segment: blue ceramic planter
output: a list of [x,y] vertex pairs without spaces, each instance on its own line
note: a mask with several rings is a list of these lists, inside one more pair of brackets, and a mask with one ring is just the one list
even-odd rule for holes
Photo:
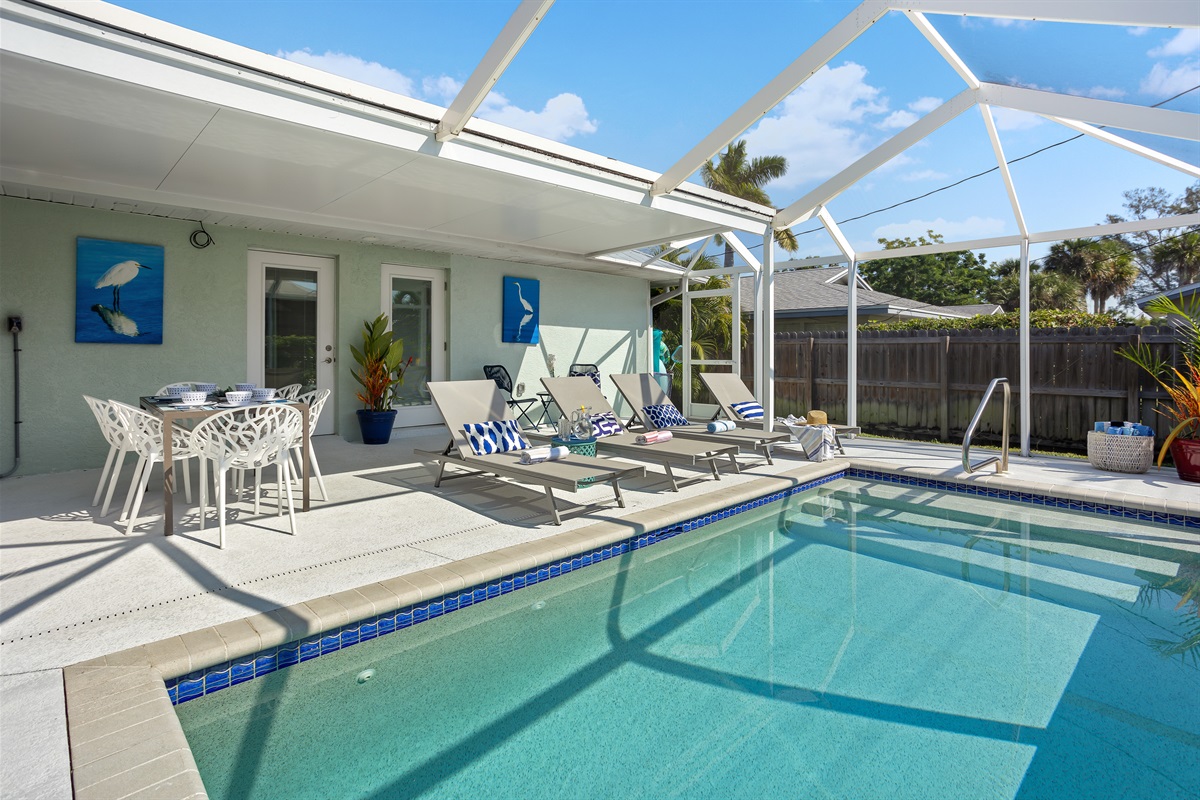
[[385,444],[389,442],[397,410],[376,411],[367,409],[360,409],[356,411],[364,444]]

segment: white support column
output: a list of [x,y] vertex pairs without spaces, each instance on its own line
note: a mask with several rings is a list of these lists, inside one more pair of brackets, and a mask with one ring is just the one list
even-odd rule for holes
[[1031,452],[1031,399],[1032,393],[1031,378],[1030,327],[1030,286],[1029,243],[1027,238],[1022,241],[1020,253],[1019,298],[1019,364],[1020,452],[1022,456],[1029,457]]
[[775,386],[774,309],[774,267],[775,263],[773,230],[768,229],[764,235],[761,268],[758,272],[758,280],[762,287],[758,305],[760,313],[756,317],[762,317],[761,359],[756,369],[756,388],[759,383],[759,375],[761,375],[762,392],[757,395],[764,410],[763,429],[770,432],[774,429],[775,411]]
[[773,342],[770,348],[764,347],[764,319],[765,313],[764,286],[764,274],[765,270],[761,268],[754,273],[753,280],[753,292],[755,312],[754,319],[754,394],[761,402],[765,404],[764,389],[764,366],[766,362],[766,357],[765,353],[767,349],[773,350]]
[[742,346],[741,327],[741,294],[740,285],[741,277],[736,271],[729,276],[731,294],[730,299],[732,319],[732,347],[733,373],[740,377],[742,364],[741,350]]
[[852,256],[849,263],[848,282],[847,324],[847,381],[846,385],[847,409],[847,426],[857,426],[857,328],[858,259]]
[[682,411],[685,417],[690,417],[691,411],[691,397],[692,339],[691,299],[689,289],[690,283],[685,276],[682,283],[683,289],[681,300],[683,313],[681,342],[683,346],[683,356],[681,364],[681,378],[679,387],[681,392],[682,402]]

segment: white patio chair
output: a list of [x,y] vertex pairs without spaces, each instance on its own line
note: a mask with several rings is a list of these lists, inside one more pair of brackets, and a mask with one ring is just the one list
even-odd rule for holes
[[182,387],[189,391],[194,389],[196,383],[204,383],[202,382],[197,382],[186,381],[182,382],[174,382],[161,387],[155,394],[155,396],[163,396],[167,394],[169,389],[173,387]]
[[276,390],[276,396],[289,400],[297,400],[300,395],[303,388],[302,384],[296,383],[287,385]]
[[[292,535],[296,535],[296,528],[288,454],[291,441],[302,434],[302,417],[297,409],[284,405],[266,405],[223,411],[202,420],[191,432],[192,444],[201,457],[200,530],[205,528],[207,505],[207,484],[204,478],[206,461],[212,461],[215,473],[219,529],[219,547],[225,548],[227,472],[232,469],[257,471],[274,463],[278,469],[278,514],[282,515],[285,491]],[[259,514],[260,498],[256,483],[254,513]]]
[[[324,406],[330,394],[330,389],[309,391],[295,399],[308,405],[310,438],[309,443],[309,462],[321,493],[321,500],[326,501],[328,497],[311,439],[312,432],[316,430],[317,423]],[[302,429],[291,445],[291,454],[297,480],[302,476]]]
[[105,401],[86,395],[82,396],[92,411],[99,425],[102,434],[110,446],[103,470],[91,506],[98,506],[107,480],[108,488],[100,516],[108,515],[115,488],[118,482],[126,454],[133,450],[126,434],[126,425],[124,419],[111,401]]
[[[125,535],[130,534],[137,520],[142,500],[146,491],[153,465],[163,461],[163,421],[141,409],[116,401],[110,401],[122,419],[128,445],[139,457],[119,521],[126,521]],[[198,457],[187,429],[172,427],[173,460],[182,467],[186,502],[191,503],[190,473],[186,463],[189,459]]]

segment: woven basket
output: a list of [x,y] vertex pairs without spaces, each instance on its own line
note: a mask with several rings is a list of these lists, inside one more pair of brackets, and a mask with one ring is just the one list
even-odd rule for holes
[[1154,438],[1147,436],[1124,436],[1092,431],[1087,436],[1087,452],[1089,462],[1098,469],[1126,473],[1145,473],[1149,468],[1153,459]]

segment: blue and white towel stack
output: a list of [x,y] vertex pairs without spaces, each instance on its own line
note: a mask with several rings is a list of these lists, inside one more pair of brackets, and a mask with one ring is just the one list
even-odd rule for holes
[[1094,426],[1094,431],[1112,435],[1154,437],[1156,431],[1148,426],[1127,421],[1095,421]]

